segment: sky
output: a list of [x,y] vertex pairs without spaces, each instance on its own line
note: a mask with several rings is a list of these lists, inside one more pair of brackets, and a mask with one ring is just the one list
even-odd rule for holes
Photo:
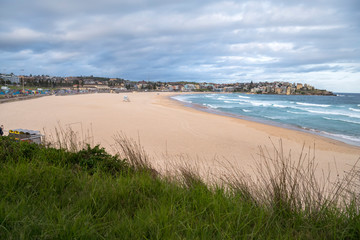
[[44,74],[54,76],[73,76],[88,75],[124,78],[129,80],[214,82],[219,83],[274,81],[285,81],[311,84],[318,88],[339,92],[360,92],[360,0],[272,0],[268,1],[174,0],[63,0],[59,1],[43,0],[0,0],[0,72],[19,74]]

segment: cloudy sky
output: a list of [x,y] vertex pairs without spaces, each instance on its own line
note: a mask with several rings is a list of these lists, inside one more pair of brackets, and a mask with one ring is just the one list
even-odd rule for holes
[[215,82],[284,81],[307,83],[333,91],[360,92],[360,0],[273,0],[269,1],[171,0],[63,0],[59,1],[43,0],[0,0],[0,72],[20,74],[44,74],[60,76],[88,75],[125,78],[130,80]]

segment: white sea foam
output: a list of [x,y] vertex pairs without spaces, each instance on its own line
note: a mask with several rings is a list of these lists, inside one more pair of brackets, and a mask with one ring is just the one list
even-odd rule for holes
[[248,100],[247,98],[249,97],[239,98],[233,98],[229,96],[219,96],[221,97],[217,97],[216,100],[225,101],[241,102],[250,102],[253,100]]
[[224,98],[223,100],[226,100],[235,102],[244,101],[241,99],[227,98],[226,99]]
[[253,112],[251,110],[243,109],[242,110],[242,111],[247,112]]
[[286,108],[287,106],[282,105],[278,104],[273,104],[273,107],[282,108]]
[[247,101],[254,106],[265,106],[263,107],[271,106],[272,104],[268,102],[264,101]]
[[306,109],[303,110],[313,113],[329,115],[338,115],[350,117],[355,118],[360,118],[360,114],[356,114],[340,112],[326,111],[321,111]]
[[349,123],[360,124],[360,122],[356,121],[349,120],[343,119],[331,118],[327,117],[323,117],[324,119],[336,121],[348,122]]
[[349,108],[349,110],[357,112],[360,112],[360,109]]
[[332,105],[320,104],[314,104],[310,103],[296,102],[297,105],[307,106],[322,107],[328,107]]
[[234,108],[234,107],[233,105],[217,104],[202,104],[209,108],[217,109],[220,108],[226,109],[224,108],[229,109]]
[[250,97],[238,95],[239,98],[249,99]]
[[306,112],[299,112],[287,111],[288,113],[295,114],[309,114]]
[[211,108],[217,109],[219,107],[211,104],[207,104],[205,105]]
[[232,101],[232,99],[227,99],[229,100],[225,100],[224,103],[235,103],[235,104],[240,102],[236,101]]
[[323,131],[321,131],[321,133],[331,136],[336,137],[334,138],[349,140],[355,142],[359,142],[360,144],[360,138],[352,136],[342,134],[338,134],[330,133]]
[[265,116],[263,117],[268,118],[274,120],[282,120],[289,119],[287,117],[273,116]]
[[187,98],[183,96],[175,96],[170,98],[183,102],[188,103],[192,103],[192,101]]

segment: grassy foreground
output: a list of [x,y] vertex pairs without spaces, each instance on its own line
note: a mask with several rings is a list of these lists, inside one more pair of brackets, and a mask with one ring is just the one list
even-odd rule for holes
[[175,180],[161,176],[149,167],[127,159],[123,160],[116,156],[111,156],[98,146],[74,152],[31,144],[15,142],[3,136],[0,140],[0,239],[244,239],[360,239],[360,218],[358,205],[354,199],[340,206],[330,201],[324,201],[320,206],[313,208],[296,202],[286,189],[275,191],[268,195],[267,201],[262,201],[243,185],[235,184],[229,187],[211,186],[205,184],[194,174],[184,171],[181,179]]

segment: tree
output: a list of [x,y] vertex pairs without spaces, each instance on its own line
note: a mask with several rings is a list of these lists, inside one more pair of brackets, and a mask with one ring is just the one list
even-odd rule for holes
[[251,90],[254,86],[253,81],[251,81],[249,86]]

